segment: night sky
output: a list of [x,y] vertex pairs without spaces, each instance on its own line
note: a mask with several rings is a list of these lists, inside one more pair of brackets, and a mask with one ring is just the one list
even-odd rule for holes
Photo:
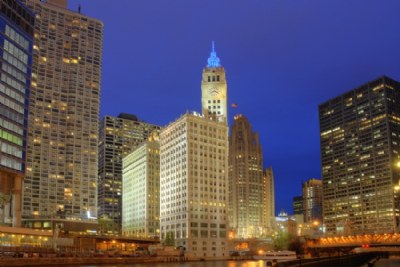
[[282,209],[292,213],[292,197],[301,194],[301,182],[310,178],[321,178],[319,138],[318,105],[338,95],[383,75],[400,80],[400,1],[336,0],[332,1],[314,0],[156,0],[69,0],[69,8],[76,11],[80,2],[83,14],[102,20],[105,26],[103,54],[101,117],[108,115],[116,116],[122,112],[135,114],[144,121],[165,126],[189,110],[201,111],[201,75],[211,49],[211,41],[215,40],[217,53],[227,74],[228,88],[228,103],[238,103],[238,108],[230,110],[230,124],[235,113],[245,114],[259,135],[263,147],[264,167],[273,166],[275,177],[276,214]]

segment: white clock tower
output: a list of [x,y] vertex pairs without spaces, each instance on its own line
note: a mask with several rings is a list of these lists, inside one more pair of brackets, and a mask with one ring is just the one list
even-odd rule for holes
[[203,69],[201,90],[202,88],[202,112],[205,117],[212,118],[221,122],[227,122],[227,88],[226,77],[224,68],[220,65],[220,60],[217,56],[215,51],[214,42],[212,42],[212,50],[209,57],[207,66]]

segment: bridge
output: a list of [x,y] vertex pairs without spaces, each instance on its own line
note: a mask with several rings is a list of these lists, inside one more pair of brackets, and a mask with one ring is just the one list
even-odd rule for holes
[[347,236],[327,237],[323,237],[319,239],[318,246],[340,246],[342,245],[347,246],[351,245],[360,246],[364,245],[374,246],[381,245],[385,246],[400,245],[400,233],[393,233],[391,234],[373,234],[361,235]]
[[312,255],[316,256],[321,255],[341,255],[350,253],[371,252],[379,252],[388,253],[392,255],[400,255],[400,234],[396,233],[392,233],[390,234],[377,234],[355,235],[347,236],[325,237],[317,239],[311,239],[306,241],[306,251]]

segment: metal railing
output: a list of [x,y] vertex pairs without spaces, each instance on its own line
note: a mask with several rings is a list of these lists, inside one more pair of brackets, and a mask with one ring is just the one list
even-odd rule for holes
[[367,263],[373,259],[378,257],[380,255],[377,253],[359,253],[361,254],[341,255],[343,256],[328,257],[308,259],[301,259],[293,261],[284,262],[280,262],[275,265],[278,267],[297,267],[301,266],[306,267],[353,267],[361,266]]

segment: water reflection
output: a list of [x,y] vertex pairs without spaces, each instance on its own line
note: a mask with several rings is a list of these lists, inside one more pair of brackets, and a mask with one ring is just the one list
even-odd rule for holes
[[265,267],[265,262],[261,260],[257,261],[230,261],[224,266],[231,267]]

